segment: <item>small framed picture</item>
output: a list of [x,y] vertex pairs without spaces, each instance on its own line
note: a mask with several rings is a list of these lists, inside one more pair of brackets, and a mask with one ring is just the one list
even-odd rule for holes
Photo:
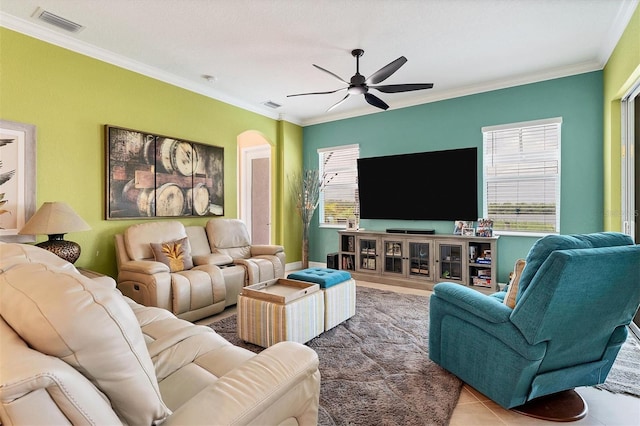
[[347,218],[346,225],[346,230],[357,230],[358,228],[358,226],[356,218]]
[[464,228],[472,228],[473,226],[473,222],[471,221],[457,220],[454,223],[454,229],[453,234],[456,235],[464,235],[462,231],[463,231]]
[[469,227],[466,227],[462,228],[462,234],[460,235],[467,236],[475,236],[475,228]]
[[490,228],[478,228],[477,231],[477,236],[482,237],[492,237],[493,233],[493,230]]

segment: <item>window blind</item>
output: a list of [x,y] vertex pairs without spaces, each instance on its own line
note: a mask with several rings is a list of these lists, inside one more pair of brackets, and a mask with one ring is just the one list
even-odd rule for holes
[[560,160],[561,118],[483,128],[484,195],[484,216],[493,219],[494,231],[500,233],[529,233],[542,234],[559,232],[560,190]]
[[359,204],[357,182],[357,160],[359,156],[359,145],[347,145],[318,150],[319,162],[319,171],[322,178],[322,188],[319,205],[319,218],[320,224],[345,224],[347,219],[351,216],[358,216],[358,210]]

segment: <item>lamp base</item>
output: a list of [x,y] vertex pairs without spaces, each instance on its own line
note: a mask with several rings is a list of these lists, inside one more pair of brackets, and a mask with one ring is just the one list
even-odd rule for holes
[[36,244],[36,246],[40,247],[53,253],[70,263],[75,263],[79,257],[81,253],[81,248],[76,242],[61,239],[51,238],[53,236],[50,236],[50,240]]

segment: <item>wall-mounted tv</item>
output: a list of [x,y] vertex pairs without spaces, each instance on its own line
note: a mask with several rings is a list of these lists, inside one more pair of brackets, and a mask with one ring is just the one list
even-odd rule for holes
[[376,157],[362,158],[358,159],[358,183],[360,206],[360,218],[365,219],[439,220],[478,220],[477,148],[456,149]]

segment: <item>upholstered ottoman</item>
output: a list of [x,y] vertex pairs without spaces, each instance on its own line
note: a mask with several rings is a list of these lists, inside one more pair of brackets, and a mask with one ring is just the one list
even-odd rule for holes
[[309,268],[288,274],[288,278],[291,279],[315,283],[319,285],[324,297],[325,314],[324,317],[324,330],[326,331],[332,328],[355,315],[356,293],[356,285],[349,272],[345,271],[325,268]]
[[237,330],[239,338],[247,342],[255,344],[265,348],[282,341],[294,341],[303,344],[324,332],[324,297],[317,284],[280,278],[244,287],[238,298],[237,309]]

